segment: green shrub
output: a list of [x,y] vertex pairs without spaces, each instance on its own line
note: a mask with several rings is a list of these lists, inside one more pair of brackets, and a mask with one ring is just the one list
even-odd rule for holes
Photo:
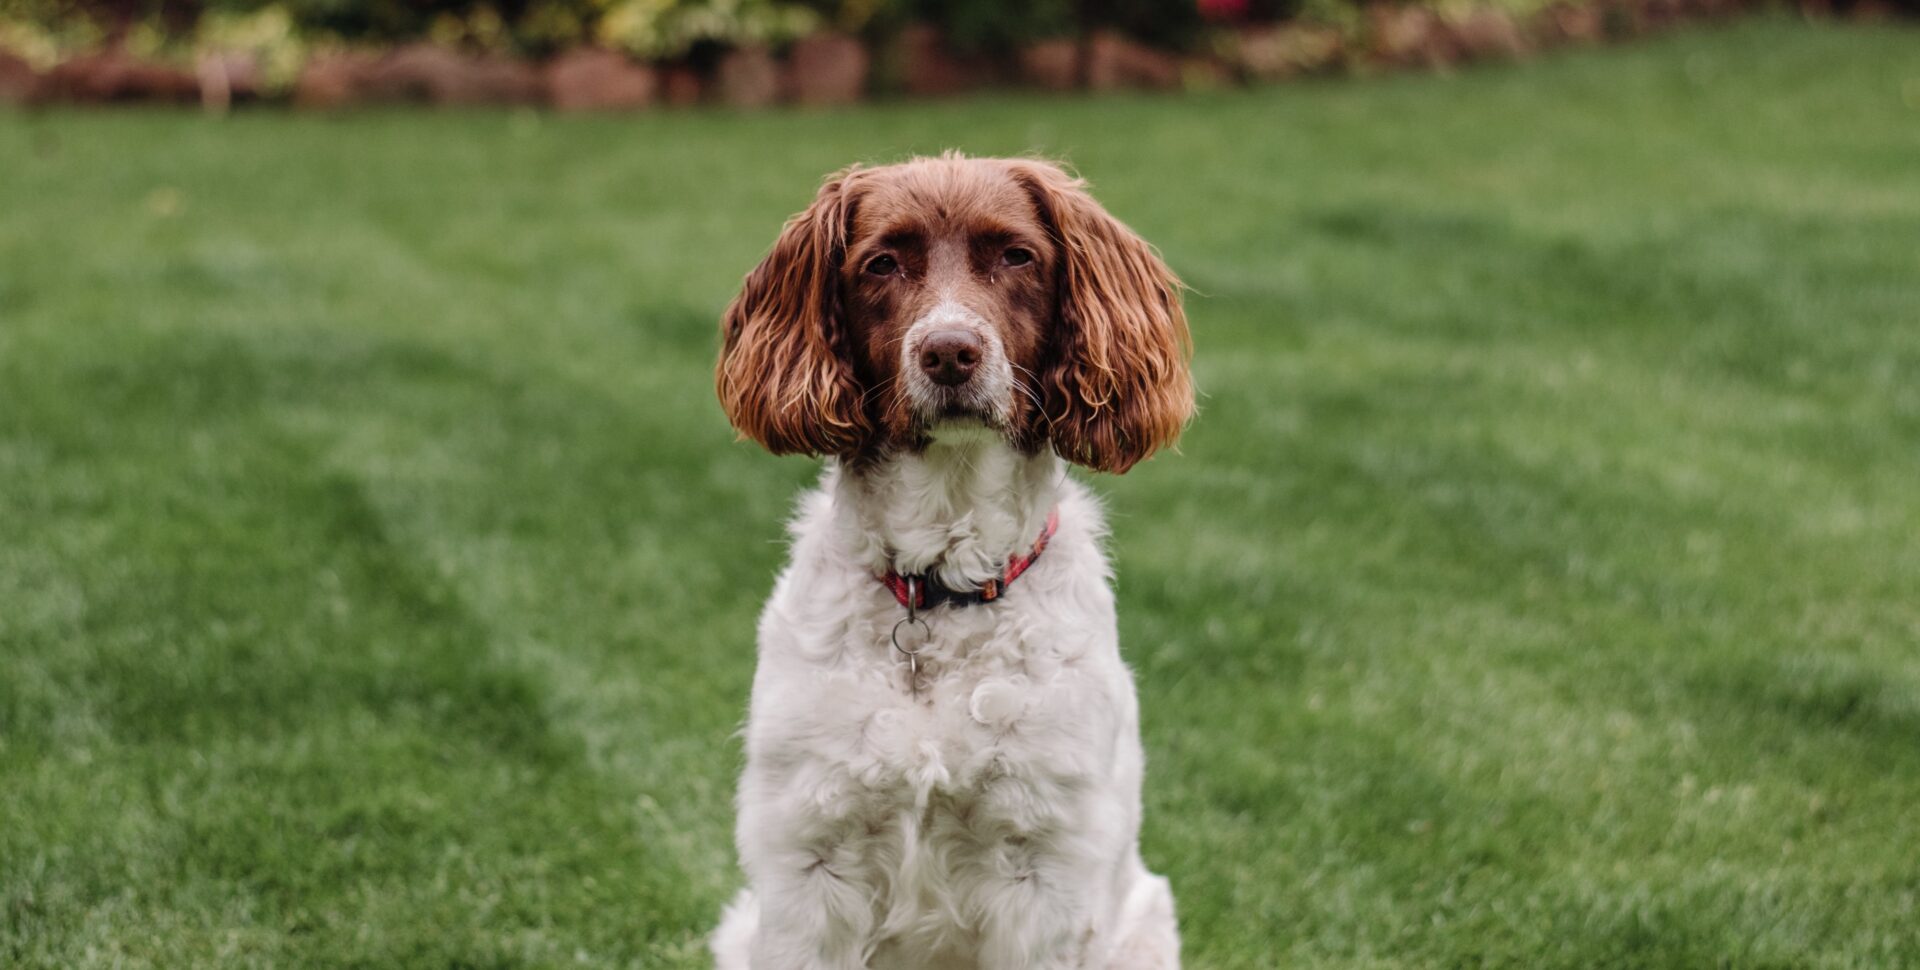
[[[171,34],[193,34],[200,19],[281,11],[299,33],[360,43],[388,43],[427,38],[486,48],[512,48],[536,53],[583,41],[604,43],[650,57],[672,57],[698,44],[780,43],[823,25],[869,33],[890,30],[909,22],[933,22],[959,48],[974,51],[1006,50],[1034,40],[1096,29],[1116,29],[1168,47],[1190,43],[1203,24],[1194,0],[448,0],[2,0],[0,22],[33,25],[48,31],[85,24],[98,33],[116,33],[135,23]],[[1298,0],[1260,0],[1260,11],[1294,3]]]
[[674,57],[706,42],[726,45],[783,43],[815,29],[822,22],[817,10],[802,4],[777,0],[609,0],[592,23],[591,34],[595,41],[648,57]]
[[959,49],[970,52],[995,52],[1006,51],[1033,41],[1072,33],[1076,22],[1075,0],[1033,0],[1027,3],[1011,3],[1004,0],[902,0],[889,5],[891,18],[904,22],[922,22],[940,25],[950,43]]
[[[1006,57],[1023,45],[1043,39],[1111,29],[1164,48],[1204,48],[1210,26],[1301,18],[1354,30],[1361,23],[1364,0],[0,0],[0,46],[40,63],[62,51],[84,49],[110,37],[156,49],[208,43],[227,33],[266,30],[262,25],[283,24],[299,44],[388,44],[423,39],[474,48],[540,55],[577,43],[599,43],[652,59],[672,59],[744,44],[778,45],[825,26],[878,40],[910,23],[934,23],[954,47],[969,53]],[[1553,0],[1388,0],[1436,8],[1446,17],[1489,2],[1518,14],[1532,14]],[[1919,0],[1895,0],[1912,8]]]

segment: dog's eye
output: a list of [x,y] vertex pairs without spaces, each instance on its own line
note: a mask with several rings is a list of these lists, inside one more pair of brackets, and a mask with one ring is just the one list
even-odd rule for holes
[[1028,250],[1019,246],[1007,249],[1003,255],[1003,261],[1008,265],[1014,267],[1025,266],[1033,262],[1033,254]]
[[900,268],[896,259],[889,255],[879,255],[868,261],[865,266],[865,271],[870,274],[883,277],[892,275]]

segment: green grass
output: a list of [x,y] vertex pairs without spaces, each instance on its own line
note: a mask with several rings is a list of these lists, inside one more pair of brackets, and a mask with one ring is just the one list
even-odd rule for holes
[[742,275],[827,169],[946,148],[1070,157],[1190,281],[1204,411],[1181,450],[1110,481],[1125,652],[1139,674],[1150,760],[1145,853],[1177,888],[1191,967],[1889,967],[1920,955],[1920,34],[1773,21],[1458,75],[1320,83],[1188,99],[984,100],[801,113],[564,120],[522,115],[74,113],[0,116],[0,966],[701,967],[703,934],[735,884],[729,829],[755,613],[781,558],[780,522],[814,465],[734,444],[709,390],[716,315]]

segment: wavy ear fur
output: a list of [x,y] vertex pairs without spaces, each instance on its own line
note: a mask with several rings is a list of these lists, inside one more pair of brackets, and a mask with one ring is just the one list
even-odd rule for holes
[[1068,461],[1096,470],[1120,474],[1177,438],[1195,407],[1189,370],[1190,338],[1180,300],[1183,285],[1148,243],[1110,215],[1087,193],[1085,183],[1054,165],[1035,161],[1012,161],[1013,175],[1026,186],[1059,246],[1059,308],[1048,362],[1041,380],[1047,429],[1055,451]]
[[848,349],[848,332],[840,304],[838,277],[854,202],[857,166],[831,175],[807,209],[789,219],[767,256],[746,278],[742,289],[728,307],[722,321],[722,349],[716,369],[716,389],[728,418],[743,437],[754,439],[775,454],[845,455],[855,452],[870,435]]

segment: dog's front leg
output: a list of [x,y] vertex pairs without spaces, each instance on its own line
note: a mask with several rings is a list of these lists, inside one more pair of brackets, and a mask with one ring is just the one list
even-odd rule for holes
[[819,804],[850,805],[855,801],[844,793],[801,784],[812,797],[792,801],[768,793],[797,791],[792,778],[763,776],[751,761],[743,791],[758,796],[743,799],[737,833],[739,848],[760,913],[751,950],[751,970],[863,970],[875,921],[874,892],[856,855],[835,849],[834,833],[841,820],[817,813]]
[[861,970],[865,965],[865,951],[874,918],[870,892],[836,875],[825,862],[817,861],[780,872],[760,872],[753,882],[760,909],[760,921],[751,952],[753,970]]
[[1031,876],[1009,880],[989,890],[993,898],[984,909],[979,958],[980,970],[1079,970],[1087,966],[1088,949],[1093,940],[1092,902],[1086,887],[1062,884],[1048,885]]

